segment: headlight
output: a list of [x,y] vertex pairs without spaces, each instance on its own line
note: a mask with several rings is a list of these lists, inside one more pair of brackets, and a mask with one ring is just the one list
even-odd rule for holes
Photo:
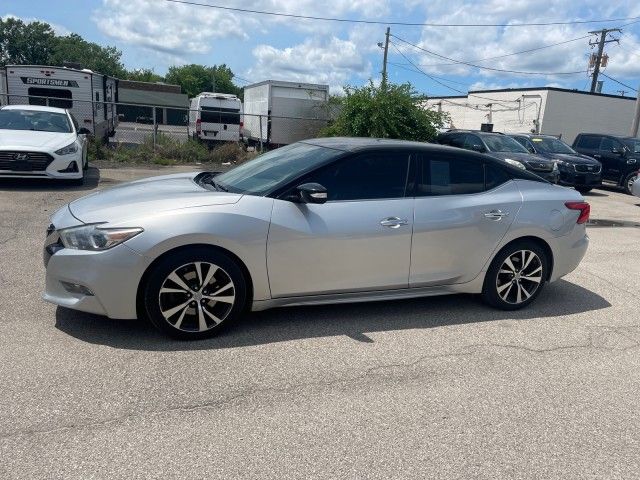
[[144,230],[141,228],[101,228],[97,225],[86,225],[82,226],[59,230],[60,238],[65,248],[97,251],[106,250],[115,246],[137,235]]
[[526,167],[522,162],[508,158],[507,159],[506,157],[505,162],[513,166],[517,167],[521,169],[526,170]]
[[58,155],[65,155],[73,153],[76,153],[78,149],[77,144],[74,142],[54,152]]

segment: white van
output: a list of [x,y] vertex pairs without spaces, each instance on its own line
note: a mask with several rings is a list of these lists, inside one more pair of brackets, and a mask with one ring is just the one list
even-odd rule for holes
[[118,122],[115,103],[117,99],[117,79],[85,69],[81,70],[72,68],[30,65],[10,65],[5,68],[8,98],[8,104],[15,105],[23,104],[48,106],[68,109],[80,123],[80,127],[84,127],[97,138],[106,139],[115,133]]
[[212,144],[219,142],[239,142],[242,135],[242,103],[238,97],[231,94],[203,92],[192,99],[190,103],[189,120],[189,134],[192,139]]

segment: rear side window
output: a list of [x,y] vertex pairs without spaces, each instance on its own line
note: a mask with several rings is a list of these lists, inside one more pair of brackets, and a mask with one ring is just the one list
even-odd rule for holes
[[406,188],[410,156],[408,152],[374,152],[360,154],[343,159],[316,172],[304,181],[318,183],[327,188],[329,201],[359,200],[366,200],[404,197]]
[[416,189],[416,196],[433,196],[480,193],[485,189],[483,162],[456,158],[430,156],[424,157],[418,168],[418,177]]
[[575,146],[578,148],[591,149],[598,149],[600,145],[601,138],[596,136],[588,136],[584,135],[579,137],[577,141]]
[[510,174],[505,171],[497,166],[490,163],[486,163],[485,166],[485,189],[490,190],[495,188],[512,179]]

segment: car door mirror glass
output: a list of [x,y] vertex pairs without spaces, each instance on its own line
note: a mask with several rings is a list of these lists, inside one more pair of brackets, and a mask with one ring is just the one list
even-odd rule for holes
[[298,192],[300,193],[300,197],[303,202],[306,203],[322,204],[326,202],[328,197],[326,188],[320,184],[316,183],[305,183],[297,187]]

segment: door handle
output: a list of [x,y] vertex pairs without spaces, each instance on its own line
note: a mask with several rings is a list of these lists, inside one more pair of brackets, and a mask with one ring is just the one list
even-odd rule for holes
[[387,227],[396,229],[403,225],[407,225],[408,224],[408,220],[406,219],[402,219],[398,217],[389,217],[380,221],[380,225]]
[[484,213],[484,216],[489,219],[496,221],[500,221],[503,218],[509,216],[509,212],[503,212],[500,210],[493,210],[488,212]]
[[599,154],[594,154],[593,157],[596,158],[601,158],[601,155]]

